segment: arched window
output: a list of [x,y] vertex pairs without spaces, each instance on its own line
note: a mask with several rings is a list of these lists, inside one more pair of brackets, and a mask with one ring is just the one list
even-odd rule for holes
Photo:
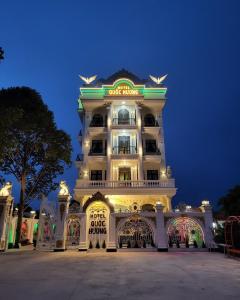
[[129,124],[130,119],[129,116],[129,111],[126,109],[120,109],[118,113],[118,124]]
[[147,126],[155,126],[156,124],[155,117],[151,114],[146,114],[144,118],[144,125]]
[[100,114],[94,114],[91,122],[91,126],[96,127],[103,127],[103,116]]

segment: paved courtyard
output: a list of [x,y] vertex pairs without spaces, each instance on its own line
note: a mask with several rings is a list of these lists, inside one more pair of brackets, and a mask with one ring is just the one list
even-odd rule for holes
[[240,261],[232,259],[226,259],[222,254],[214,253],[162,253],[152,252],[84,253],[70,251],[59,253],[27,251],[4,253],[0,254],[0,299],[84,299],[145,299],[149,300],[156,299],[218,299],[240,299]]

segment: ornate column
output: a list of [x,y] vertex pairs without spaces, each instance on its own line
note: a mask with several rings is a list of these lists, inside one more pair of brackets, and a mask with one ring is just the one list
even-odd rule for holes
[[141,117],[140,108],[138,104],[136,104],[136,113],[137,137],[137,143],[138,158],[139,156],[138,163],[138,180],[143,180],[144,176],[143,175],[143,154],[142,137],[142,126]]
[[0,251],[6,251],[8,247],[8,234],[11,221],[13,202],[13,198],[11,195],[12,188],[12,184],[8,181],[0,190]]
[[87,239],[86,224],[87,220],[86,222],[86,213],[81,213],[80,220],[80,238],[79,251],[87,251],[89,245],[87,243]]
[[163,179],[167,179],[166,176],[166,165],[165,150],[164,133],[163,124],[162,115],[162,111],[161,111],[157,120],[159,124],[159,134],[158,145],[161,155],[160,172],[160,178]]
[[108,236],[107,247],[106,251],[109,252],[115,252],[117,251],[116,242],[116,224],[115,213],[110,213],[109,216],[109,232]]
[[206,201],[202,201],[202,205],[201,207],[204,212],[205,233],[205,241],[207,248],[215,248],[216,246],[216,245],[213,238],[213,230],[212,232],[213,225],[213,221],[212,208],[209,202],[210,201],[204,200]]
[[156,218],[156,228],[157,226],[156,233],[156,244],[157,250],[161,252],[166,251],[168,251],[168,249],[166,235],[166,231],[164,223],[164,215],[163,211],[164,207],[161,202],[157,202],[156,205],[156,211],[157,209]]
[[69,204],[69,202],[71,198],[68,187],[67,186],[65,181],[61,181],[60,184],[60,190],[58,196],[57,220],[56,229],[55,243],[55,247],[54,251],[65,251],[66,229],[66,220],[68,212]]
[[107,180],[112,180],[111,160],[112,148],[113,147],[112,142],[112,134],[111,130],[112,118],[112,105],[111,103],[108,107],[107,125],[107,150]]

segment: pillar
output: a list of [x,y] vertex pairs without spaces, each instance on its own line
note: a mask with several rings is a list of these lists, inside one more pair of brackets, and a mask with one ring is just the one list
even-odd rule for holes
[[13,202],[13,198],[11,195],[7,195],[5,196],[0,196],[0,251],[6,251],[8,247],[8,234],[11,221],[12,210]]
[[89,245],[87,244],[87,240],[86,223],[86,213],[81,213],[80,218],[80,238],[79,251],[87,251]]
[[[213,238],[213,221],[212,208],[208,201],[205,201],[206,203],[207,204],[202,204],[202,207],[204,211],[204,215],[205,231],[205,241],[207,248],[216,248],[216,245]],[[204,200],[203,202],[204,203]]]
[[164,207],[162,204],[163,203],[158,202],[156,205],[156,211],[157,209],[156,216],[156,242],[157,250],[161,252],[165,251],[169,251],[168,250],[166,235],[166,231],[164,223],[164,215],[163,211]]
[[107,123],[107,153],[106,151],[107,157],[107,180],[112,180],[112,172],[111,167],[112,169],[111,162],[111,157],[113,144],[112,143],[112,134],[111,130],[112,118],[112,104],[110,104],[108,108]]
[[62,196],[59,192],[58,199],[57,218],[56,230],[55,243],[55,247],[54,251],[65,251],[66,231],[66,220],[68,212],[70,198],[71,198],[69,194],[62,194]]
[[106,251],[109,252],[115,252],[117,251],[116,242],[116,222],[115,215],[114,213],[110,213],[109,218],[109,232],[108,236],[107,247]]
[[33,243],[34,230],[34,226],[35,222],[34,221],[36,214],[36,212],[35,211],[31,211],[30,214],[30,226],[28,236],[30,244],[31,243]]
[[138,163],[138,180],[143,180],[144,176],[143,175],[143,154],[142,137],[142,130],[141,117],[140,108],[137,104],[136,107],[136,113],[137,137],[137,144],[138,158],[139,156]]

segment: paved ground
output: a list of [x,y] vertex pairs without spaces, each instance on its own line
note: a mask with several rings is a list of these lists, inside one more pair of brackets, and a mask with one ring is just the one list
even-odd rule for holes
[[240,260],[226,259],[222,254],[212,253],[175,253],[139,252],[107,253],[103,252],[97,253],[88,253],[72,252],[56,253],[29,251],[0,254],[0,300],[15,299],[52,299],[56,300],[67,299],[93,300],[98,299],[139,299],[149,300],[156,299],[187,299],[191,300],[204,299],[208,300],[235,299],[240,299]]

